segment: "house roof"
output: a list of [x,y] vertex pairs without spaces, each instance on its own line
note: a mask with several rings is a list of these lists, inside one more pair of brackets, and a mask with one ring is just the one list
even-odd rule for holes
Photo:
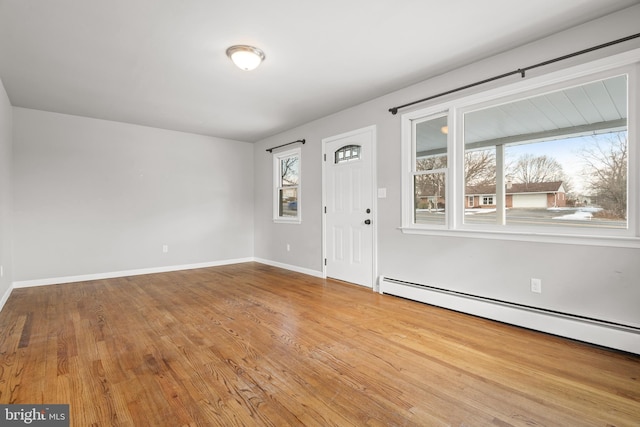
[[[553,182],[527,183],[513,183],[510,188],[506,185],[506,194],[537,193],[548,193],[565,192],[562,187],[563,181],[555,181]],[[480,184],[482,185],[471,186],[467,186],[465,190],[466,195],[493,194],[497,193],[495,185],[487,184]]]

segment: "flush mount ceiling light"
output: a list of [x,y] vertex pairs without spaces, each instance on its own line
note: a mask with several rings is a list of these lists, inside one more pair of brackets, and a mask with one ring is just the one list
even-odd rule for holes
[[227,56],[241,69],[247,71],[257,68],[265,58],[265,55],[263,51],[255,47],[246,45],[235,45],[228,48],[226,52]]

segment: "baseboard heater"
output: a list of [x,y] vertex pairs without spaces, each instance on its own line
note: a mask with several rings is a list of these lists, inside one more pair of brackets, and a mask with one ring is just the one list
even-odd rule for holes
[[396,296],[510,324],[625,351],[640,354],[640,327],[623,324],[525,305],[422,284],[381,276],[378,281],[380,293]]

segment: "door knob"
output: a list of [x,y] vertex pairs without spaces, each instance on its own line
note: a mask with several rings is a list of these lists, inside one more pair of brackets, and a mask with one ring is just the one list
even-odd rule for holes
[[371,220],[370,219],[367,219],[363,222],[367,225],[370,225],[371,224]]

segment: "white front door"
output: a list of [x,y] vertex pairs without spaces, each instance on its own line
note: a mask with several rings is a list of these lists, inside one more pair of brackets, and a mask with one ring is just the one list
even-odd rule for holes
[[323,139],[324,157],[325,228],[325,276],[373,288],[374,284],[374,177],[373,172],[374,158],[375,126],[329,138]]

